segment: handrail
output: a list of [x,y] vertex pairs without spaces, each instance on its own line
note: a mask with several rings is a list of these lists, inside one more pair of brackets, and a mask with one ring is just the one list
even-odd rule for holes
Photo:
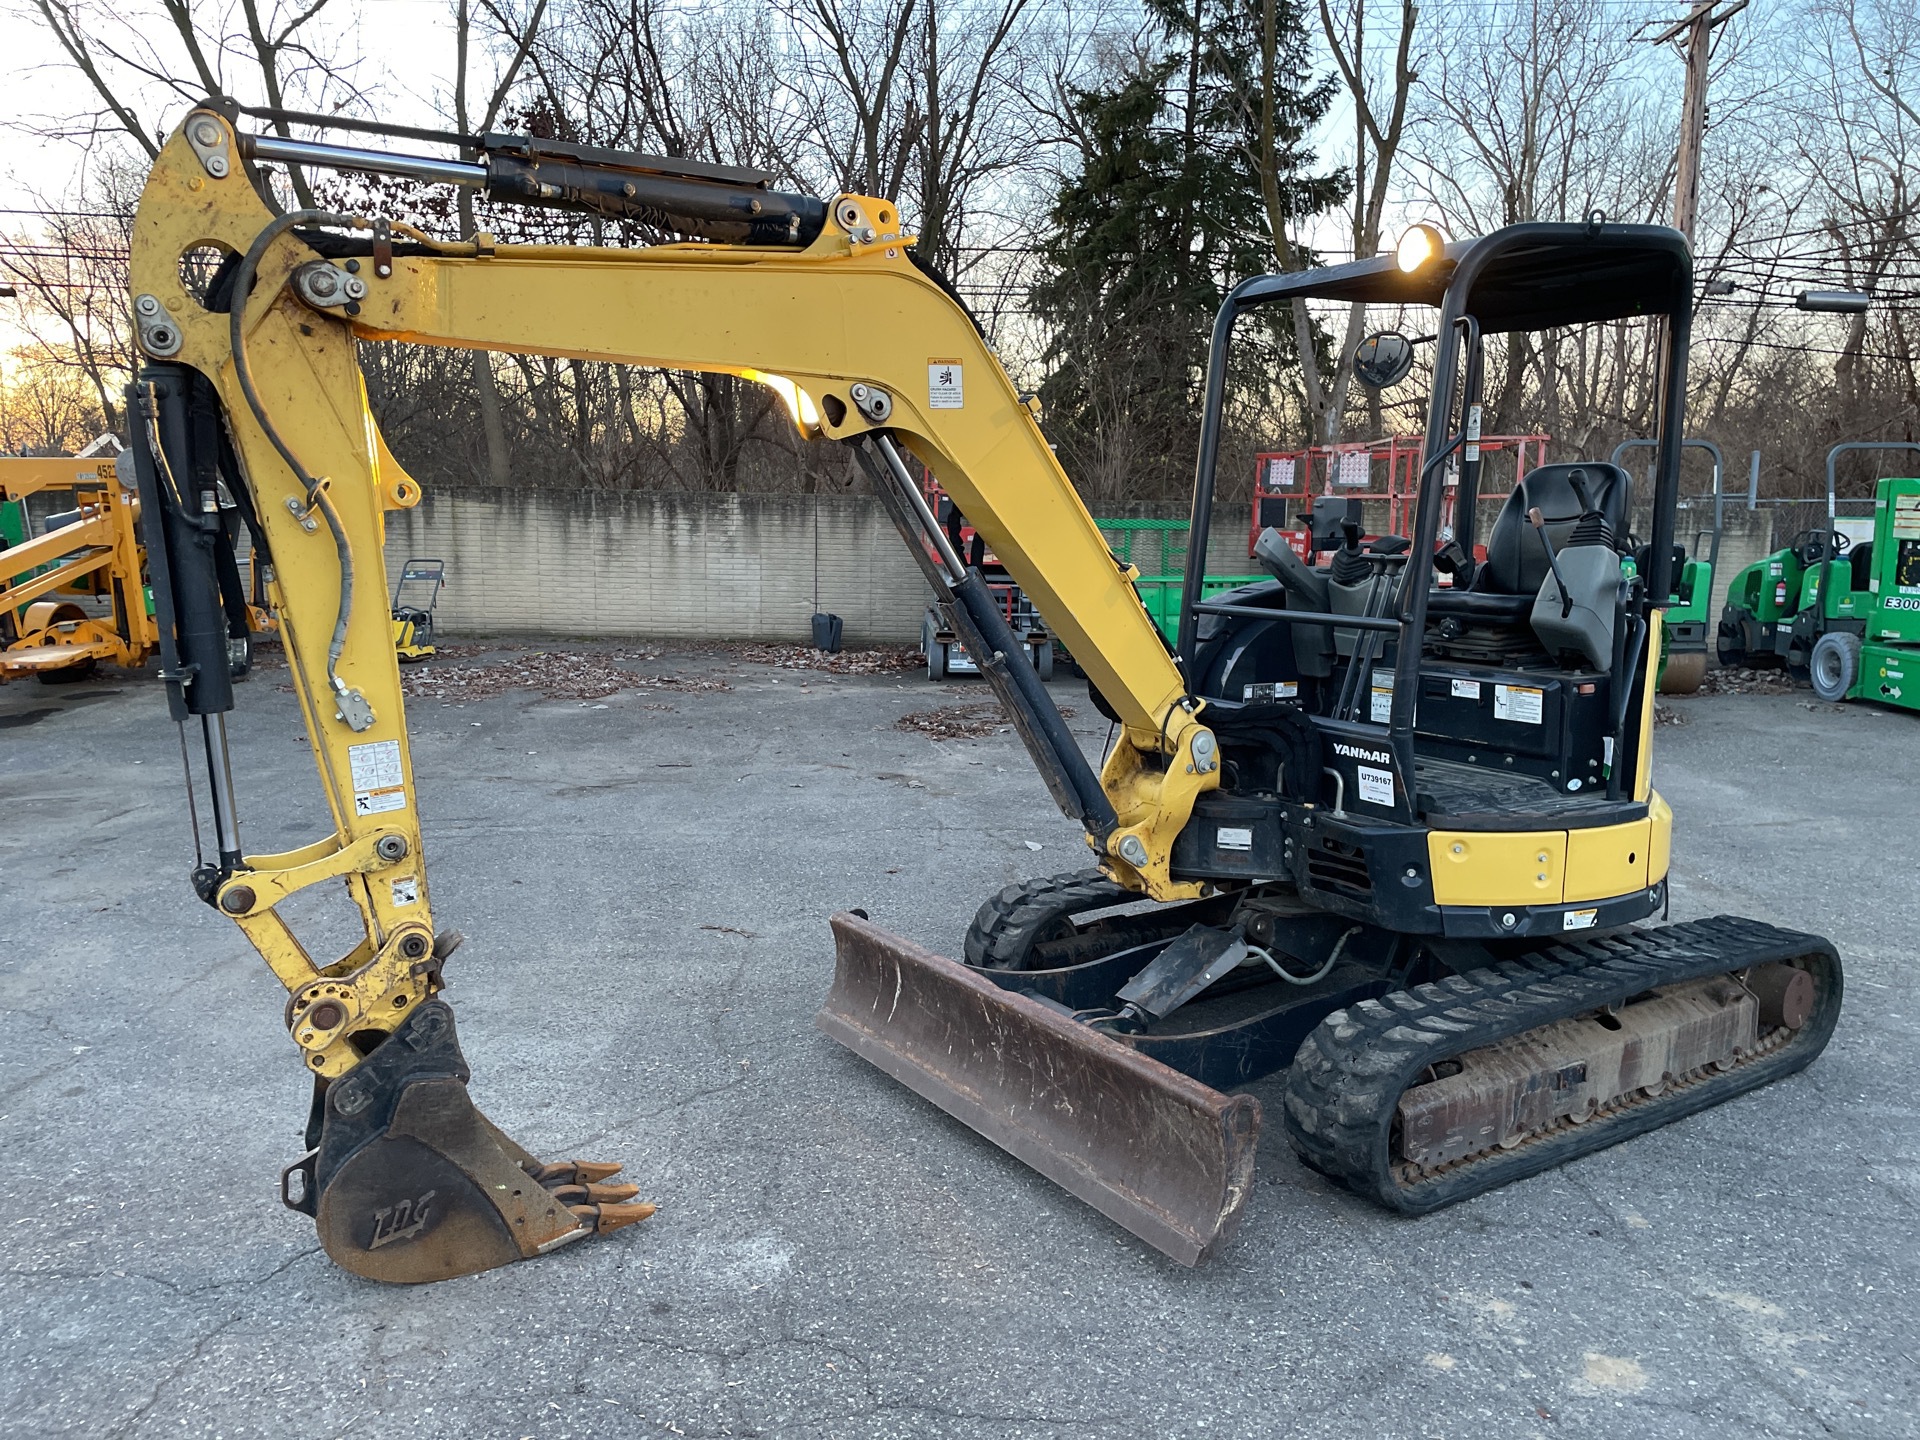
[[[1714,441],[1698,438],[1688,438],[1681,441],[1682,449],[1691,448],[1704,450],[1711,455],[1713,464],[1713,483],[1714,517],[1713,541],[1709,556],[1709,567],[1717,572],[1724,506],[1724,460],[1720,448]],[[1629,449],[1641,447],[1656,448],[1658,441],[1646,438],[1636,438],[1623,441],[1614,448],[1609,461],[1618,467],[1622,455]]]
[[1190,607],[1196,613],[1274,620],[1399,633],[1403,622],[1396,618],[1347,615],[1330,612],[1308,612],[1243,605],[1202,602]]

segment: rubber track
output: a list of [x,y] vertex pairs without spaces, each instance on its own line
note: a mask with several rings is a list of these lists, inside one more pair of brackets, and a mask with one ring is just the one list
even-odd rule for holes
[[1048,877],[1043,877],[1008,886],[981,904],[963,942],[965,963],[974,968],[1021,969],[1038,933],[1060,917],[1124,902],[1138,897],[1094,868]]
[[[1379,997],[1331,1014],[1302,1044],[1289,1072],[1284,1113],[1289,1139],[1304,1163],[1391,1210],[1423,1214],[1641,1134],[1802,1069],[1823,1050],[1838,1020],[1843,989],[1839,956],[1827,940],[1737,917],[1722,917],[1555,945],[1528,956]],[[1625,1001],[1652,988],[1784,960],[1800,961],[1816,982],[1816,1008],[1800,1031],[1728,1069],[1671,1086],[1663,1094],[1600,1112],[1583,1124],[1543,1130],[1511,1150],[1491,1150],[1407,1182],[1396,1176],[1389,1148],[1399,1098],[1428,1065],[1550,1023]]]

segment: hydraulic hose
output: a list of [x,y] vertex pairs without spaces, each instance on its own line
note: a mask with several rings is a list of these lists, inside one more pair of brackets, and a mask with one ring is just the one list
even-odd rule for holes
[[298,210],[278,216],[260,231],[234,271],[230,307],[230,347],[240,388],[259,427],[293,473],[305,494],[308,511],[318,508],[333,538],[340,567],[340,598],[326,664],[327,681],[336,694],[345,694],[346,687],[334,671],[342,654],[353,600],[355,574],[351,549],[343,527],[319,479],[306,470],[269,417],[255,387],[246,348],[245,316],[257,265],[272,242],[294,226],[303,224],[330,225],[354,229],[372,229],[371,220],[320,210]]
[[1354,926],[1341,935],[1327,958],[1318,969],[1308,975],[1298,975],[1286,969],[1269,949],[1247,941],[1248,952],[1265,962],[1277,977],[1298,987],[1315,984],[1329,974],[1343,954],[1349,941],[1362,932],[1362,927]]

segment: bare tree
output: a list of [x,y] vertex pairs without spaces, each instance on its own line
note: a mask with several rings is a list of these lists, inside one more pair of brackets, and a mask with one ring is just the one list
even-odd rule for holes
[[[65,138],[94,139],[106,134],[126,140],[149,159],[155,158],[165,132],[160,112],[210,96],[237,95],[275,110],[294,104],[320,110],[347,102],[357,93],[350,77],[354,62],[339,57],[321,22],[333,0],[239,0],[238,10],[193,8],[190,0],[146,0],[129,5],[113,5],[87,0],[33,0],[33,15],[53,37],[96,101],[95,109],[35,122],[35,129]],[[313,195],[300,169],[290,166],[289,176],[298,204],[310,207]],[[294,133],[286,119],[268,121],[284,137]]]
[[[1850,316],[1833,367],[1841,425],[1861,433],[1877,432],[1891,420],[1903,420],[1907,436],[1920,424],[1913,405],[1920,389],[1903,306],[1920,275],[1920,193],[1915,186],[1915,166],[1920,163],[1920,112],[1907,96],[1920,94],[1920,36],[1907,9],[1877,0],[1821,0],[1809,7],[1795,93],[1802,122],[1793,127],[1793,143],[1803,162],[1806,183],[1819,201],[1819,243],[1810,253],[1841,288],[1874,293],[1886,291],[1879,318],[1869,313]],[[1874,330],[1882,343],[1869,345]]]
[[[537,0],[524,16],[515,15],[495,0],[479,0],[494,28],[493,35],[506,49],[506,58],[497,71],[477,123],[468,99],[474,48],[474,19],[470,0],[455,0],[454,15],[456,64],[453,102],[455,123],[462,136],[491,131],[513,89],[537,37],[548,0]],[[499,489],[511,484],[511,462],[490,353],[476,349],[468,359],[482,422],[489,483]],[[458,214],[462,239],[478,233],[472,189],[463,186],[458,189]]]
[[932,6],[935,0],[790,0],[787,12],[801,43],[794,98],[811,111],[818,142],[830,169],[829,184],[899,201],[927,118],[914,82],[913,46],[926,27],[938,21],[920,21],[918,6]]
[[[1353,256],[1362,259],[1378,254],[1396,164],[1405,134],[1409,99],[1417,73],[1414,40],[1419,9],[1413,0],[1398,0],[1397,36],[1389,34],[1390,67],[1380,71],[1368,46],[1368,0],[1348,0],[1338,16],[1329,0],[1318,0],[1322,31],[1354,110],[1355,129],[1350,203]],[[1338,439],[1346,409],[1348,370],[1341,362],[1328,386],[1318,428],[1320,438],[1329,442]],[[1365,323],[1365,306],[1352,305],[1337,360],[1344,362],[1357,348]],[[1378,393],[1369,392],[1368,435],[1378,434],[1382,421]],[[1315,365],[1318,357],[1308,354],[1302,364]]]
[[[1453,234],[1473,234],[1532,220],[1577,220],[1596,210],[1616,220],[1659,220],[1672,177],[1672,108],[1649,106],[1630,32],[1609,12],[1563,0],[1508,9],[1475,26],[1439,26],[1412,98],[1408,168],[1414,195],[1437,211]],[[1644,434],[1656,393],[1650,338],[1623,324],[1609,337],[1585,328],[1572,335],[1508,336],[1490,358],[1489,424],[1511,431],[1545,426],[1558,436],[1572,422],[1574,445],[1587,446],[1599,430]],[[1570,417],[1561,410],[1569,370],[1583,375],[1594,405]]]
[[29,351],[40,374],[60,368],[75,371],[92,394],[107,428],[118,428],[119,396],[133,369],[134,355],[128,308],[127,258],[134,205],[143,171],[104,159],[84,168],[80,189],[65,206],[44,201],[40,228],[0,236],[0,271],[20,294],[15,323],[31,337]]
[[0,454],[73,454],[108,426],[95,393],[82,372],[58,354],[31,347],[14,352],[11,365],[0,371]]

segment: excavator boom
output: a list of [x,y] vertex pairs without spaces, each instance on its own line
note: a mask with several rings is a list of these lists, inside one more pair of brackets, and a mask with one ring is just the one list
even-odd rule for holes
[[[330,1255],[357,1273],[397,1282],[441,1278],[534,1255],[650,1213],[596,1161],[543,1166],[473,1109],[440,970],[456,942],[432,913],[402,697],[381,584],[385,513],[417,504],[421,489],[389,453],[369,412],[355,347],[371,340],[508,351],[738,375],[773,387],[805,433],[850,444],[1010,712],[1063,811],[1082,822],[1101,861],[1130,891],[1176,901],[1199,892],[1170,878],[1171,847],[1197,796],[1218,783],[1208,733],[1141,604],[1052,455],[1035,418],[964,311],[914,260],[892,203],[848,194],[830,203],[771,192],[764,175],[502,137],[478,137],[473,162],[445,162],[242,134],[230,105],[192,110],[153,166],[134,221],[131,272],[136,333],[146,359],[129,398],[173,718],[200,725],[215,840],[193,875],[200,896],[236,922],[288,990],[288,1031],[316,1085],[308,1153],[283,1176],[283,1199],[316,1219]],[[205,498],[225,485],[273,566],[281,631],[334,831],[292,852],[254,854],[243,845],[223,722],[233,691],[212,659],[220,634],[220,536]],[[438,241],[401,224],[321,211],[277,213],[254,167],[264,159],[392,172],[749,243],[664,244],[636,250]],[[1088,765],[981,580],[954,557],[907,472],[909,457],[934,471],[1120,711],[1124,731],[1102,778]],[[277,908],[289,894],[344,880],[365,937],[340,957],[311,954]],[[1016,1008],[1007,1025],[1038,1070],[1061,1037]],[[1248,1101],[1229,1107],[1245,1146],[1214,1161],[1223,1194],[1252,1151]],[[1196,1088],[1168,1071],[1169,1092]]]

